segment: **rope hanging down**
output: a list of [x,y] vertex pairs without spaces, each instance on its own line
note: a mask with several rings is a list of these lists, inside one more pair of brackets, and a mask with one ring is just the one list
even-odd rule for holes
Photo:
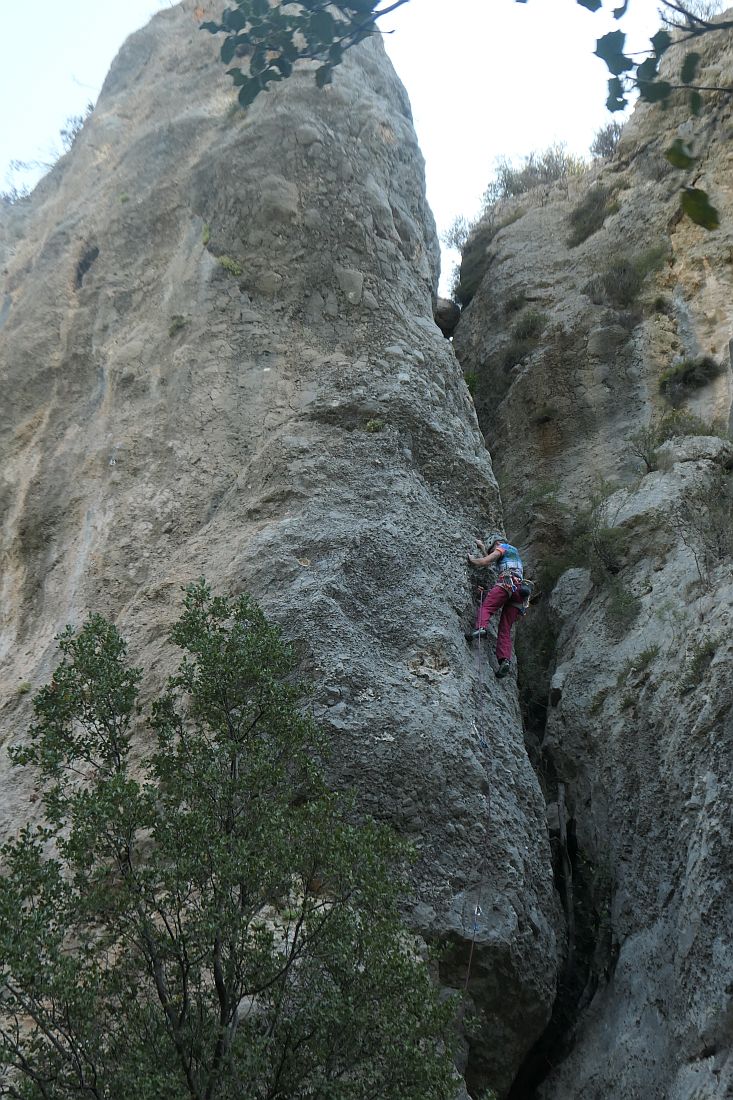
[[[479,930],[479,922],[483,912],[481,906],[486,882],[488,862],[492,803],[491,802],[491,779],[488,761],[484,761],[487,780],[487,805],[484,850],[479,867],[479,885],[477,899],[473,914],[473,926],[471,943],[464,989],[464,993],[468,988],[476,940]],[[479,690],[478,721],[478,740],[480,748],[484,754],[488,754],[489,745],[484,735],[484,662],[482,658],[482,639],[480,635],[477,639],[477,677]],[[482,611],[486,593],[485,588],[479,588],[480,596],[479,616],[477,621],[482,622]]]

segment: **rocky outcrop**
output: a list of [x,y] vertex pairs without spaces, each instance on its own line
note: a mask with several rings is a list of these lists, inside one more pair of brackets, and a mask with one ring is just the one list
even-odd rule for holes
[[[124,44],[93,113],[73,147],[27,202],[1,212],[0,360],[6,399],[0,412],[3,580],[0,626],[3,741],[22,736],[30,695],[54,667],[56,631],[96,610],[118,621],[153,693],[170,665],[165,631],[177,613],[180,586],[203,573],[219,591],[251,590],[299,649],[304,670],[315,682],[315,709],[334,739],[339,783],[355,788],[361,805],[413,839],[419,854],[409,912],[426,939],[450,944],[442,979],[462,988],[477,900],[485,914],[477,935],[470,991],[487,1028],[471,1045],[466,1073],[473,1089],[490,1084],[502,1095],[549,1017],[557,966],[556,915],[543,797],[526,755],[513,681],[479,683],[463,634],[469,597],[464,555],[477,531],[500,520],[500,496],[454,352],[431,317],[438,251],[407,99],[377,41],[355,50],[323,92],[306,68],[242,113],[218,61],[215,42],[198,31],[191,2],[162,13]],[[0,758],[0,825],[7,834],[29,814],[29,788]]]
[[[733,928],[731,616],[733,612],[733,449],[724,436],[731,422],[732,220],[729,162],[730,98],[710,93],[699,116],[692,116],[682,94],[665,112],[651,105],[638,106],[615,158],[547,193],[521,196],[478,227],[472,239],[471,264],[481,253],[480,284],[453,338],[463,369],[471,378],[482,427],[494,452],[510,533],[528,549],[546,590],[561,576],[525,635],[529,658],[548,653],[543,629],[555,633],[546,721],[535,723],[556,845],[565,849],[557,870],[570,914],[569,965],[564,974],[551,1054],[545,1045],[515,1095],[557,1100],[644,1096],[658,1100],[721,1100],[733,1090]],[[708,190],[721,215],[722,229],[711,234],[680,217],[678,192],[686,176],[670,167],[662,153],[679,135],[700,157],[694,183]],[[702,39],[701,83],[730,85],[733,75],[731,35]],[[669,386],[669,367],[710,358],[697,385]]]

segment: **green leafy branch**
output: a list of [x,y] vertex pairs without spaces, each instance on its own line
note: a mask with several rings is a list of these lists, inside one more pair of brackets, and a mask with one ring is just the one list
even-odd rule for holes
[[[651,49],[645,52],[643,61],[636,61],[634,55],[626,52],[624,31],[611,31],[598,39],[595,52],[606,64],[611,76],[608,83],[609,93],[606,106],[612,112],[623,110],[628,106],[630,94],[637,92],[642,100],[651,103],[665,103],[674,92],[687,92],[691,113],[698,116],[703,106],[702,92],[733,94],[733,86],[709,85],[697,82],[701,56],[695,49],[685,52],[680,62],[678,81],[660,78],[660,66],[662,59],[672,45],[693,41],[704,35],[733,29],[733,20],[722,20],[713,22],[674,0],[662,0],[663,8],[683,18],[684,24],[674,24],[677,31],[676,38],[663,28],[650,38]],[[720,219],[705,190],[686,184],[681,190],[681,210],[695,223],[708,230],[718,229]],[[693,169],[698,160],[690,146],[678,138],[665,153],[666,158],[677,170]],[[594,12],[602,7],[601,0],[577,0]],[[619,20],[626,12],[629,0],[625,0],[623,6],[613,10],[614,17]]]
[[[15,764],[33,768],[46,822],[26,828],[0,848],[0,1096],[24,1100],[105,1100],[198,1100],[321,1096],[336,1100],[449,1100],[456,1094],[451,1049],[453,1004],[441,1002],[398,914],[406,848],[388,829],[369,820],[354,825],[351,810],[327,787],[321,767],[328,748],[325,734],[303,710],[303,688],[295,682],[293,654],[251,599],[214,597],[203,580],[187,588],[183,613],[169,636],[184,656],[148,712],[139,699],[141,671],[128,665],[125,644],[113,625],[98,616],[60,636],[61,662],[34,700],[35,718],[27,745],[12,752]],[[141,760],[134,750],[132,732],[148,749]]]
[[248,58],[248,71],[236,66],[227,70],[239,92],[239,103],[246,107],[271,84],[289,77],[297,61],[316,60],[322,62],[315,74],[316,85],[322,87],[332,82],[333,71],[341,62],[346,51],[375,32],[377,20],[410,1],[397,0],[380,9],[380,0],[301,0],[297,3],[271,7],[267,0],[237,0],[236,7],[225,10],[220,21],[205,21],[200,28],[225,37],[220,52],[222,63],[229,64],[237,58]]

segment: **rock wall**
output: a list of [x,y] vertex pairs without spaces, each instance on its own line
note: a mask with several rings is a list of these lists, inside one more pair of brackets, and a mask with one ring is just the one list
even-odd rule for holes
[[[509,531],[543,575],[546,593],[558,572],[558,582],[527,626],[528,651],[542,651],[541,629],[556,632],[546,722],[539,723],[540,764],[555,817],[555,845],[560,848],[561,823],[566,831],[564,888],[575,924],[573,980],[580,983],[564,1023],[517,1095],[562,1100],[644,1096],[654,1100],[718,1100],[733,1094],[733,839],[731,619],[733,612],[733,445],[724,437],[731,423],[731,380],[733,201],[730,170],[731,97],[712,93],[696,117],[681,93],[667,108],[639,105],[612,160],[598,164],[584,176],[517,198],[477,226],[466,254],[483,277],[455,332],[456,351],[475,392],[479,417],[496,460]],[[679,187],[688,181],[662,155],[676,136],[691,144],[700,159],[692,183],[707,189],[721,216],[721,229],[711,234],[679,216]],[[701,84],[732,84],[733,39],[729,32],[702,39]],[[719,372],[701,387],[664,396],[663,372],[677,362],[708,355]],[[572,212],[593,205],[603,205],[603,225],[572,246]],[[644,463],[638,448],[640,434],[666,416],[668,440]],[[574,546],[573,514],[585,510],[585,539]]]
[[[490,1083],[501,1096],[550,1015],[557,964],[557,913],[542,792],[526,756],[514,680],[478,684],[474,660],[463,638],[470,596],[464,556],[475,534],[500,521],[500,495],[454,352],[431,318],[438,249],[407,99],[378,41],[360,47],[337,72],[333,87],[319,92],[307,68],[242,113],[218,61],[216,42],[198,30],[189,0],[128,39],[113,65],[94,113],[73,146],[27,202],[0,211],[0,366],[6,398],[0,411],[3,572],[0,629],[2,742],[21,738],[34,690],[56,663],[55,632],[97,610],[117,620],[152,693],[171,665],[166,630],[177,614],[180,586],[203,573],[218,591],[251,590],[303,654],[303,670],[316,682],[315,710],[333,736],[339,783],[355,787],[362,806],[407,833],[421,853],[408,913],[427,939],[451,943],[442,980],[462,988],[476,902],[483,908],[470,989],[487,1029],[471,1044],[465,1073],[473,1091]],[[10,770],[5,750],[0,757],[0,827],[7,835],[32,812],[28,779]]]

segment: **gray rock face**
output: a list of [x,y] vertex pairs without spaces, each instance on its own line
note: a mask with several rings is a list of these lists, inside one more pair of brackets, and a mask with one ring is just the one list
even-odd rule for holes
[[[557,501],[571,509],[587,503],[600,477],[618,484],[598,515],[625,548],[606,578],[582,566],[564,571],[547,603],[558,635],[542,747],[550,800],[562,785],[566,801],[574,891],[576,976],[583,979],[563,1041],[537,1094],[545,1100],[600,1100],[641,1096],[656,1100],[720,1100],[733,1094],[733,718],[731,620],[733,613],[733,544],[730,520],[730,442],[709,435],[673,439],[659,449],[653,471],[646,473],[632,443],[637,432],[668,409],[660,390],[660,372],[685,357],[711,353],[725,368],[710,384],[688,394],[685,410],[721,428],[730,423],[731,391],[728,346],[733,319],[729,254],[733,230],[726,117],[711,103],[695,120],[681,97],[667,112],[640,106],[624,136],[619,157],[538,202],[532,194],[513,201],[520,218],[493,237],[483,280],[453,339],[464,370],[477,373],[477,407],[489,442],[496,443],[507,527],[538,565],[555,553],[570,559],[568,528],[558,517]],[[693,140],[706,168],[701,181],[721,211],[722,229],[711,235],[678,217],[678,188],[684,180],[661,155],[677,135]],[[603,227],[571,249],[567,217],[592,186],[601,184],[612,198]],[[730,34],[703,40],[701,70],[722,83],[733,76]],[[628,298],[618,290],[634,262],[645,255],[649,266]],[[535,311],[533,336],[517,351],[530,311]],[[559,805],[548,814],[551,831],[560,834]],[[621,626],[615,616],[623,605],[632,612]]]
[[[351,53],[329,89],[318,91],[307,69],[239,112],[210,37],[199,32],[189,2],[161,14],[124,44],[85,131],[29,202],[1,214],[0,251],[4,259],[0,337],[4,400],[0,413],[4,562],[0,628],[2,739],[16,738],[28,717],[28,697],[17,686],[42,683],[55,662],[54,633],[96,610],[117,620],[153,692],[171,663],[164,634],[177,612],[179,587],[202,573],[220,591],[251,590],[303,654],[303,671],[316,682],[316,712],[333,736],[339,783],[355,787],[362,806],[410,836],[419,851],[411,916],[426,938],[449,942],[443,981],[462,988],[476,902],[483,908],[470,989],[488,1027],[468,1055],[467,1080],[505,1092],[522,1058],[546,1024],[555,991],[556,917],[544,801],[525,751],[513,679],[499,684],[487,668],[483,690],[462,634],[470,597],[463,555],[477,532],[500,521],[499,495],[472,405],[451,348],[431,318],[438,249],[406,96],[376,41]],[[11,773],[5,752],[0,757],[0,827],[13,831],[29,814],[27,780]]]

